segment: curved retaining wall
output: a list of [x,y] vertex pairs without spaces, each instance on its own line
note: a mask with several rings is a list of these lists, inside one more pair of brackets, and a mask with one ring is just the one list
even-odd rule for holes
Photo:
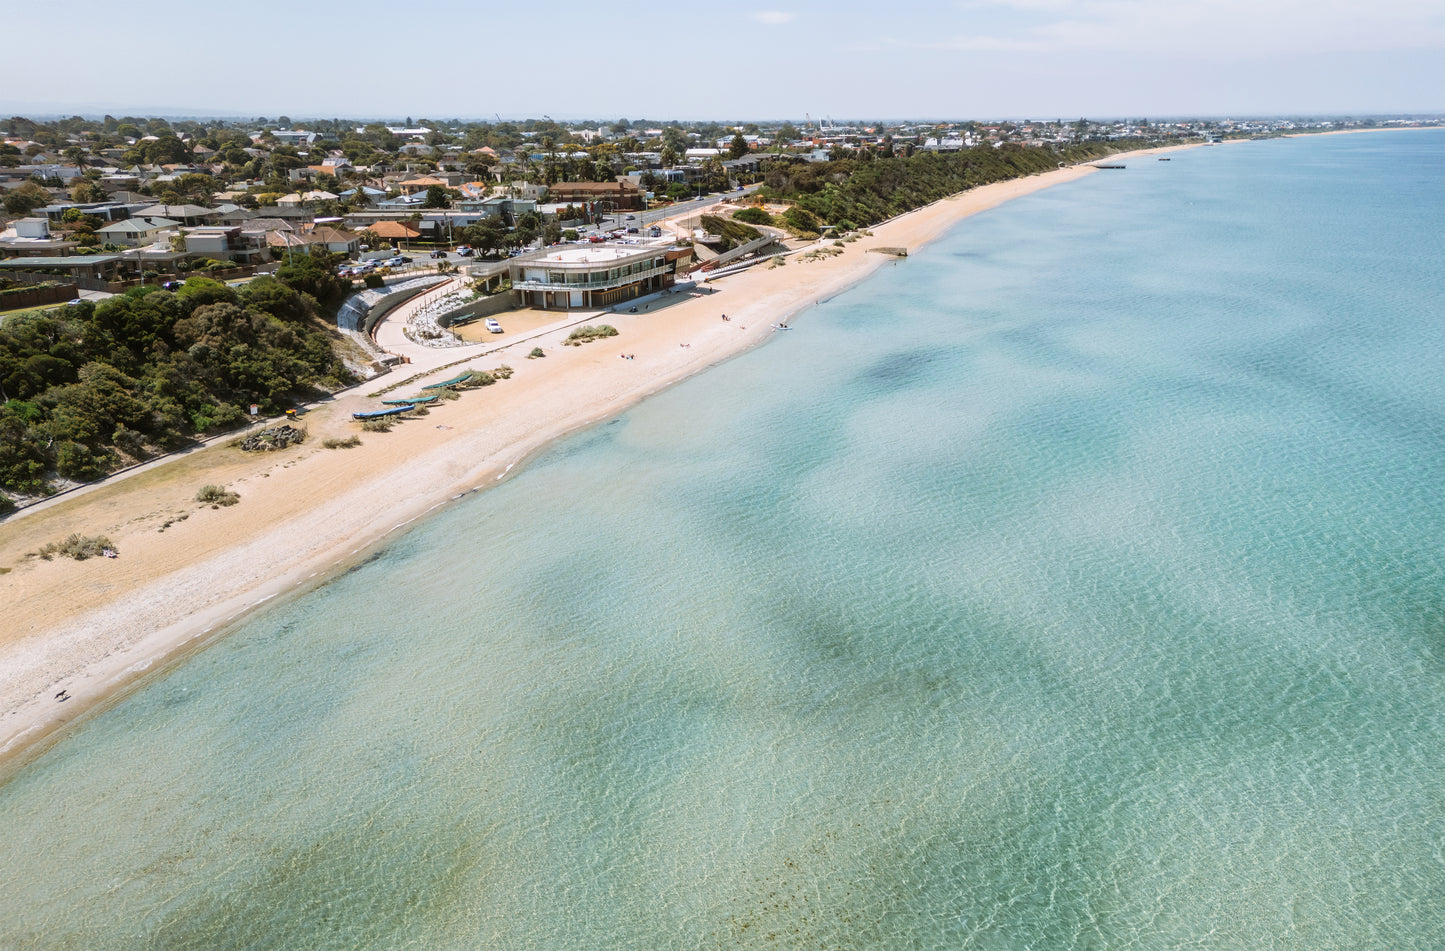
[[339,329],[369,336],[377,323],[392,309],[414,296],[451,279],[449,277],[412,278],[383,288],[362,290],[347,299],[337,313],[337,323]]

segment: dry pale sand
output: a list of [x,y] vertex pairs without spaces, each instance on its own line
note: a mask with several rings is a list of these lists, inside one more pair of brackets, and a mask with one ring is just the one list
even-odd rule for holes
[[[577,348],[560,345],[569,328],[587,315],[520,313],[500,317],[508,332],[465,348],[410,352],[415,362],[306,412],[309,439],[301,446],[271,454],[248,454],[220,443],[11,517],[0,529],[0,602],[5,605],[0,636],[0,764],[12,769],[79,719],[139,680],[214,638],[261,602],[311,588],[403,527],[464,492],[495,484],[539,448],[573,430],[615,415],[644,397],[766,339],[771,325],[859,280],[893,259],[867,250],[882,245],[915,249],[970,214],[1091,172],[1082,166],[979,188],[887,222],[834,258],[770,269],[765,265],[720,280],[706,293],[676,294],[639,312],[605,315],[621,334]],[[420,383],[445,379],[462,367],[490,369],[504,363],[514,368],[514,377],[465,394],[385,433],[362,434],[359,448],[325,450],[322,440],[361,432],[351,412],[379,407],[379,392],[411,395]],[[121,556],[113,559],[43,561],[26,555],[71,533],[110,536]],[[223,483],[241,495],[240,504],[218,510],[193,501],[198,488]],[[537,345],[548,353],[542,360],[525,357]],[[384,332],[378,337],[399,348],[398,335]]]

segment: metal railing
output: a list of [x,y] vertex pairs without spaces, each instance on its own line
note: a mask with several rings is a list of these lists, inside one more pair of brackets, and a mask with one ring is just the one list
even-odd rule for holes
[[602,290],[629,285],[652,277],[666,274],[670,269],[666,266],[659,266],[617,277],[599,281],[575,282],[535,281],[514,281],[513,289],[524,290],[564,291],[579,290]]

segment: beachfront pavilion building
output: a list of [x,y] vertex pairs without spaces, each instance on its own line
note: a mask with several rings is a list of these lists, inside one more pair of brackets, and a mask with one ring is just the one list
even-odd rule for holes
[[674,283],[679,266],[685,267],[691,260],[691,248],[643,247],[632,245],[583,245],[545,249],[513,258],[508,264],[510,280],[521,306],[545,309],[598,309],[669,287]]

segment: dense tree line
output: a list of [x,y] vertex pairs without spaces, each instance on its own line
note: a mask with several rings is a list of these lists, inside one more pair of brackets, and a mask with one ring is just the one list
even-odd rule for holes
[[1072,163],[1100,157],[1112,150],[1103,146],[1078,146],[1059,151],[1006,145],[998,148],[978,147],[954,153],[918,152],[910,156],[874,158],[871,153],[822,163],[776,164],[765,175],[761,197],[795,202],[797,208],[824,224],[846,227],[870,225],[972,187],[1051,170],[1061,163]]
[[[5,319],[0,331],[0,489],[29,493],[47,492],[54,477],[90,481],[124,464],[242,424],[252,402],[271,414],[317,387],[334,387],[348,381],[350,374],[332,349],[333,332],[320,315],[331,313],[348,288],[322,262],[300,257],[271,277],[259,277],[238,290],[205,278],[192,278],[174,292],[154,287],[137,288],[94,305],[89,302]],[[0,510],[9,506],[0,493]]]

